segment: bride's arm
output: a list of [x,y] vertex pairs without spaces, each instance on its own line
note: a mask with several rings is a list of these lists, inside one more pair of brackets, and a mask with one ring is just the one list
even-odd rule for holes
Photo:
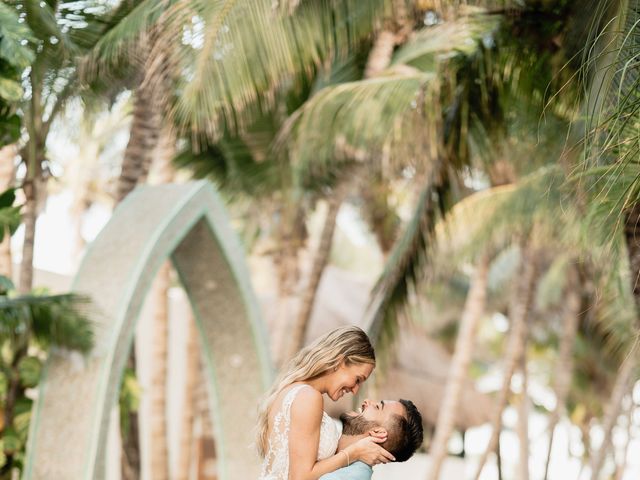
[[320,437],[320,432],[323,410],[322,395],[316,390],[309,388],[304,388],[296,396],[291,407],[291,419],[289,435],[289,480],[316,480],[326,473],[332,472],[347,465],[347,457],[351,463],[359,459],[369,464],[386,462],[393,459],[392,455],[375,443],[377,440],[370,438],[359,441],[347,448],[348,456],[341,452],[321,461],[317,461],[317,455]]
[[313,388],[303,388],[296,396],[291,407],[291,419],[289,435],[289,480],[316,480],[322,475],[347,465],[346,455],[338,454],[317,462],[317,454],[319,445],[321,424],[323,412],[323,405],[322,394]]

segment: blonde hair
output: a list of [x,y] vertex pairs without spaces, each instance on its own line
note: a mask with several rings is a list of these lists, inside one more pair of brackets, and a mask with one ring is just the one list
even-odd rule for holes
[[316,378],[338,367],[343,360],[346,364],[375,364],[375,353],[368,337],[362,329],[352,326],[336,329],[319,338],[309,345],[298,352],[284,367],[271,388],[262,399],[258,411],[258,428],[256,441],[259,455],[263,458],[266,454],[268,443],[268,419],[270,409],[279,393],[288,386],[296,382],[302,382]]

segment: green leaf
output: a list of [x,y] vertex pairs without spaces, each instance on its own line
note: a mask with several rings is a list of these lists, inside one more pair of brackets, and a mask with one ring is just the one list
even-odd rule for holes
[[35,39],[30,29],[24,23],[20,23],[16,12],[4,2],[0,2],[0,58],[4,59],[11,65],[23,70],[34,61],[35,57],[33,51],[24,42],[33,42]]
[[[19,116],[14,113],[0,114],[0,149],[6,145],[16,142],[20,138],[21,121]],[[6,108],[3,105],[4,102],[0,101],[0,109]]]
[[40,379],[42,368],[42,362],[37,357],[29,356],[31,357],[26,357],[21,360],[18,365],[19,378],[23,386],[28,388],[36,386]]
[[0,97],[4,99],[9,102],[17,102],[21,100],[23,96],[23,91],[22,87],[19,82],[8,78],[4,78],[0,77]]
[[15,190],[14,188],[10,188],[0,194],[0,209],[12,206],[14,202],[16,197],[15,194]]
[[13,425],[16,430],[16,434],[23,443],[26,443],[27,438],[29,429],[29,425],[31,418],[31,409],[16,415],[14,417]]
[[15,290],[15,286],[10,278],[6,277],[7,276],[0,275],[0,296],[6,296],[8,292]]
[[128,435],[129,427],[129,422],[130,412],[138,411],[141,394],[141,389],[134,371],[130,368],[126,368],[123,373],[120,389],[119,397],[120,427],[124,439]]
[[8,454],[12,454],[20,450],[22,446],[22,443],[16,431],[11,428],[7,428],[4,432],[2,437],[3,443],[3,449],[4,453]]
[[18,206],[16,207],[0,208],[0,238],[3,238],[7,231],[11,234],[13,234],[19,226],[21,220],[20,207]]

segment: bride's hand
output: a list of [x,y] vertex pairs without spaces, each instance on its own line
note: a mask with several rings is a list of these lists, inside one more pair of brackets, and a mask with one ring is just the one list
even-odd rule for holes
[[395,461],[395,457],[389,452],[378,444],[386,441],[386,436],[382,438],[378,437],[370,436],[359,440],[347,448],[351,462],[359,460],[371,466],[391,461]]

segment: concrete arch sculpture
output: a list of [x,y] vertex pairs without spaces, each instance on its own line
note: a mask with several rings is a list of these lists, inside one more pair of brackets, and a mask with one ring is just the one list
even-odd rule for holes
[[118,209],[88,251],[75,279],[73,291],[89,295],[93,303],[96,344],[91,354],[81,360],[64,352],[53,352],[45,370],[32,420],[24,479],[91,480],[104,478],[106,441],[111,408],[116,402],[120,380],[144,298],[156,273],[163,262],[171,258],[190,299],[200,334],[209,385],[211,408],[216,433],[220,478],[224,480],[250,479],[258,476],[257,457],[250,447],[254,425],[256,400],[272,381],[272,372],[267,339],[245,265],[243,249],[231,228],[223,206],[212,186],[204,181],[186,184],[145,187],[135,190]]

